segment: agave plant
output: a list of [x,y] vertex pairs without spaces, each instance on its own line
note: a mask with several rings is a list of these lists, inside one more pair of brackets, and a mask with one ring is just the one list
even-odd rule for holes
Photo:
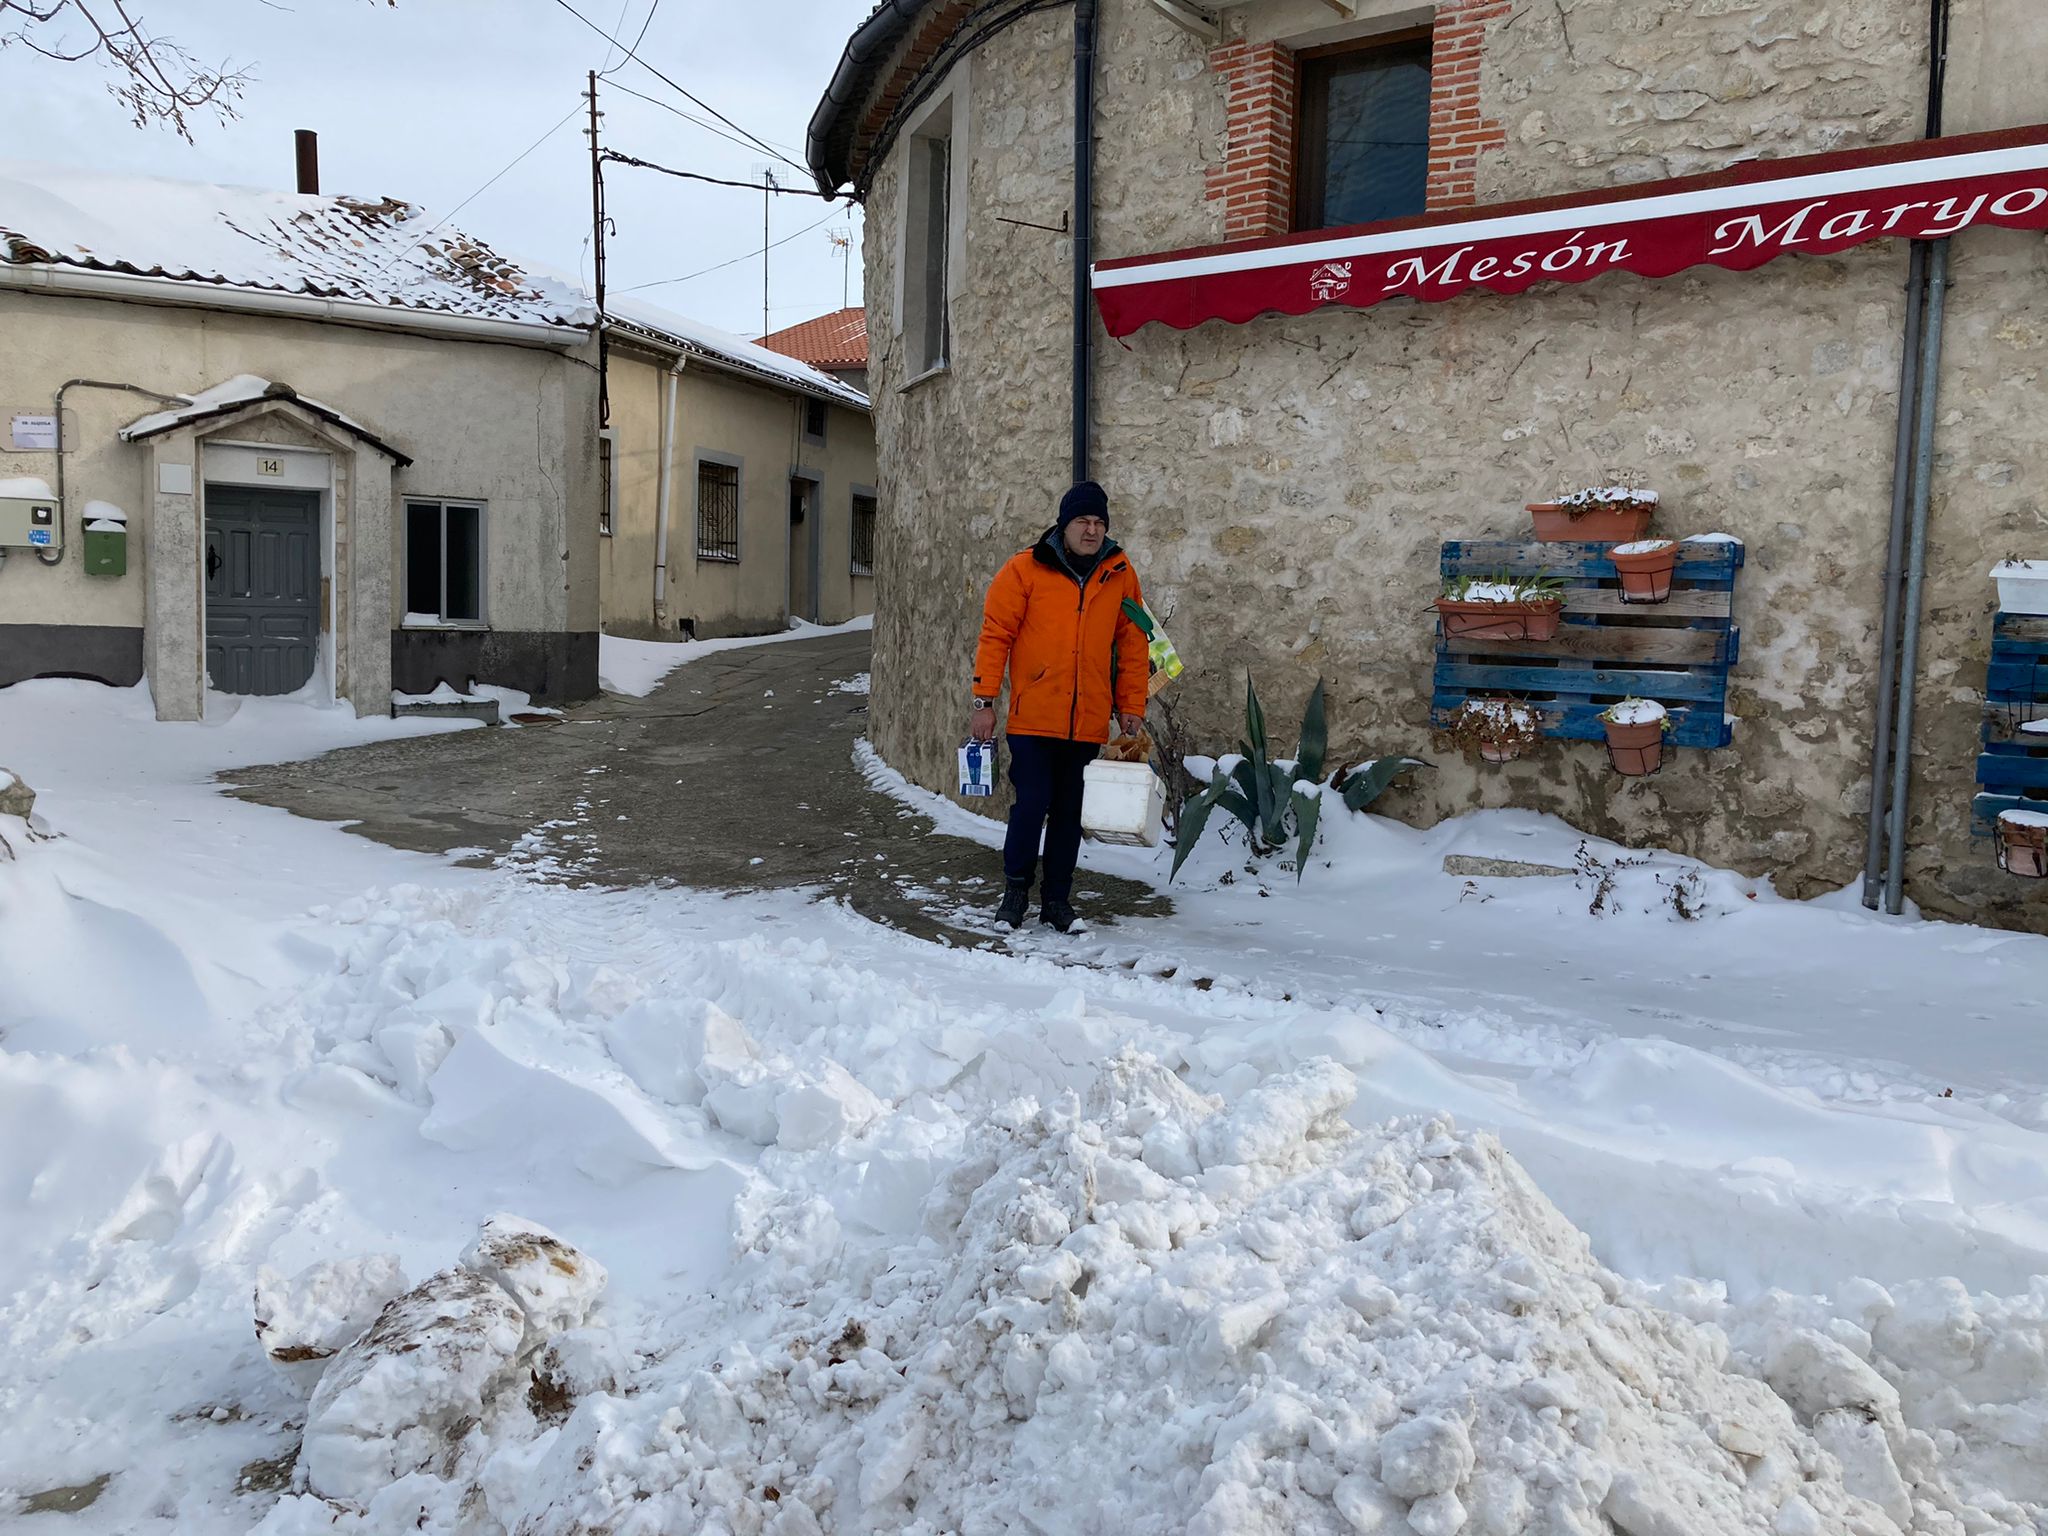
[[[1254,853],[1270,854],[1294,840],[1297,881],[1302,876],[1318,827],[1322,806],[1320,790],[1328,741],[1325,690],[1320,678],[1305,708],[1296,757],[1291,761],[1269,759],[1264,712],[1248,674],[1244,735],[1239,758],[1226,770],[1220,762],[1206,790],[1183,807],[1176,828],[1175,855],[1169,879],[1176,875],[1205,829],[1212,810],[1221,807],[1244,826]],[[1332,781],[1350,810],[1363,811],[1403,772],[1428,765],[1417,759],[1390,755],[1342,771]]]

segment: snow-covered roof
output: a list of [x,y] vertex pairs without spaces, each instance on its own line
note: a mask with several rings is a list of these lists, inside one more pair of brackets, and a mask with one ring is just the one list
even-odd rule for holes
[[392,457],[403,468],[414,461],[360,422],[321,402],[298,394],[292,387],[250,374],[242,374],[195,393],[184,404],[147,414],[121,428],[118,435],[126,442],[137,442],[189,423],[231,413],[264,399],[283,399],[351,433]]
[[606,296],[607,321],[614,329],[675,347],[686,354],[702,356],[744,372],[760,375],[762,382],[865,411],[870,408],[868,396],[819,369],[722,330],[637,298]]
[[68,267],[540,326],[583,328],[595,322],[594,307],[577,286],[526,270],[485,245],[399,199],[296,194],[83,170],[0,159],[0,265]]

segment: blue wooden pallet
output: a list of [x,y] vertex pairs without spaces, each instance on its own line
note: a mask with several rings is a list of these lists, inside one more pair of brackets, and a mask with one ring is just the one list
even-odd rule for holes
[[2048,719],[2048,617],[2001,612],[1995,615],[1976,777],[1980,790],[1972,802],[1972,833],[1990,837],[1999,814],[2008,809],[2048,810],[2048,734],[2032,735],[2019,729],[2026,721]]
[[1431,708],[1436,724],[1447,725],[1469,699],[1509,696],[1525,702],[1538,716],[1545,736],[1601,742],[1606,736],[1600,713],[1625,695],[1658,700],[1672,716],[1671,745],[1709,749],[1725,747],[1733,740],[1726,707],[1730,671],[1739,658],[1740,634],[1732,619],[1733,586],[1746,556],[1742,545],[1730,543],[1681,544],[1671,597],[1665,604],[1625,604],[1606,544],[1457,540],[1442,545],[1441,570],[1444,577],[1542,573],[1563,581],[1565,601],[1559,632],[1547,642],[1446,637],[1439,622]]

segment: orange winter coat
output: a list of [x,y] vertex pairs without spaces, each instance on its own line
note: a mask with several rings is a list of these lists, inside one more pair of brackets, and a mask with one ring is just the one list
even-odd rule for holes
[[1113,713],[1143,714],[1148,696],[1148,641],[1121,608],[1125,599],[1142,602],[1141,586],[1126,555],[1114,541],[1106,541],[1085,586],[1078,582],[1053,532],[1004,563],[989,587],[974,668],[974,694],[995,697],[1007,666],[1012,686],[1006,728],[1009,733],[1099,743],[1109,741]]

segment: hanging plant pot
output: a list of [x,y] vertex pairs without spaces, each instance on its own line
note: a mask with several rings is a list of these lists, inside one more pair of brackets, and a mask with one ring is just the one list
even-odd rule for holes
[[1611,763],[1617,773],[1626,777],[1648,776],[1660,770],[1664,748],[1664,737],[1670,726],[1668,713],[1661,704],[1648,700],[1628,699],[1609,707],[1601,716]]
[[1620,579],[1624,602],[1650,604],[1661,603],[1669,599],[1679,548],[1676,541],[1665,539],[1650,539],[1615,545],[1607,553]]
[[2001,812],[1996,823],[1997,862],[2000,868],[2010,874],[2026,878],[2048,878],[2048,812],[2013,809]]
[[1587,502],[1559,501],[1526,504],[1532,516],[1534,536],[1539,542],[1624,542],[1642,539],[1648,528],[1656,502]]
[[1447,636],[1488,639],[1545,641],[1556,636],[1563,604],[1561,599],[1507,601],[1440,598],[1433,605]]

